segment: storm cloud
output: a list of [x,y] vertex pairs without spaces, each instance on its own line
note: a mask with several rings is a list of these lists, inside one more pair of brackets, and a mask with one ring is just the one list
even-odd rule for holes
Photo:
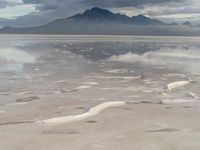
[[147,5],[161,5],[159,4],[166,5],[179,3],[183,3],[187,1],[188,0],[23,0],[24,3],[33,4],[41,4],[42,6],[37,8],[42,9],[55,9],[61,7],[59,6],[64,6],[67,8],[70,4],[75,3],[79,5],[83,5],[91,7],[92,6],[97,6],[106,8],[113,7],[111,8],[122,7],[143,7]]
[[19,2],[8,0],[0,0],[0,9],[3,8],[15,6],[21,4]]

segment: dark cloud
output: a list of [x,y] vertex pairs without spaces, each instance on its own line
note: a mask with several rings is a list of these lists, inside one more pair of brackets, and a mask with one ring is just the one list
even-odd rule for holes
[[22,0],[25,2],[23,3],[34,4],[41,4],[41,6],[37,8],[42,9],[55,9],[61,6],[66,6],[64,7],[68,8],[70,4],[75,3],[88,6],[88,7],[95,6],[106,7],[104,8],[113,7],[113,8],[120,7],[141,7],[147,5],[154,5],[174,3],[181,3],[187,1],[185,0]]
[[48,15],[52,17],[50,18],[59,17],[66,17],[74,14],[80,11],[81,11],[87,7],[80,3],[81,0],[23,0],[24,4],[36,4],[36,9],[39,10],[41,16],[42,15]]
[[[83,11],[88,8],[92,7],[97,6],[105,8],[117,8],[119,9],[123,7],[133,7],[141,9],[145,8],[147,5],[158,6],[162,4],[163,5],[174,5],[179,3],[181,4],[187,0],[24,0],[22,1],[26,4],[36,4],[37,11],[38,9],[40,13],[39,17],[40,16],[45,16],[45,18],[49,17],[49,21],[51,19],[57,18],[68,17],[73,14],[82,12]],[[155,13],[153,14],[157,13],[155,11],[151,14]]]
[[29,13],[28,15],[17,17],[17,19],[1,19],[0,17],[0,27],[3,26],[7,25],[12,26],[30,26],[41,25],[49,22],[59,18],[65,18],[73,15],[77,13],[83,12],[84,10],[88,8],[88,6],[84,5],[80,2],[82,0],[23,0],[23,4],[33,4],[34,6],[37,10],[36,12]]
[[20,3],[17,2],[4,0],[0,0],[0,8],[4,8],[18,5]]
[[[26,4],[37,4],[37,9],[41,11],[50,10],[55,10],[61,8],[65,10],[72,8],[74,8],[78,9],[76,8],[80,9],[76,6],[79,6],[81,4],[81,0],[24,0],[22,1]],[[63,11],[62,9],[61,11]]]
[[104,7],[114,7],[112,8],[121,7],[144,7],[146,5],[155,5],[174,3],[181,3],[187,0],[84,0],[85,4],[90,5]]

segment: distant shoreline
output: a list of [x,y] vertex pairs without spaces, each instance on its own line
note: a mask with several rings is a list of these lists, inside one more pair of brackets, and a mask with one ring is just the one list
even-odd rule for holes
[[31,33],[0,33],[0,36],[5,35],[42,35],[40,36],[45,35],[61,36],[73,36],[71,37],[75,36],[74,37],[80,36],[85,37],[85,36],[92,37],[106,37],[104,36],[109,37],[160,37],[158,38],[163,37],[163,38],[166,37],[174,37],[181,38],[179,37],[189,38],[200,37],[200,35],[192,35],[194,36],[188,35],[139,35],[123,34],[64,34],[44,33],[40,34],[42,33],[33,33],[35,34]]

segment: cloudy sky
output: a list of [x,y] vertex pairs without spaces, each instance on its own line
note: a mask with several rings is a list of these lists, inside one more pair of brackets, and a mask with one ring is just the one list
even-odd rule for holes
[[142,14],[155,18],[159,19],[166,22],[179,22],[190,21],[196,24],[200,24],[200,0],[0,0],[0,28],[6,25],[17,26],[31,26],[44,24],[57,18],[68,17],[76,13],[82,12],[86,9],[96,6],[109,9],[115,12],[119,12],[131,16],[135,15]]

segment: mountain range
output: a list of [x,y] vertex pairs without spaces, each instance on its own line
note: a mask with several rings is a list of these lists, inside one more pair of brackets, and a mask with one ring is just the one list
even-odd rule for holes
[[145,15],[140,15],[131,17],[124,15],[123,15],[119,13],[115,14],[105,9],[97,8],[99,7],[94,7],[94,8],[86,10],[83,14],[78,14],[66,19],[79,20],[84,20],[100,22],[113,22],[127,24],[134,24],[151,25],[155,25],[166,24],[158,20],[149,18],[144,16]]
[[[141,15],[130,17],[123,14],[117,13],[113,13],[109,10],[96,7],[93,8],[89,9],[82,13],[66,18],[57,19],[51,22],[44,25],[33,27],[21,27],[15,28],[7,26],[1,29],[0,28],[0,33],[29,34],[98,34],[131,35],[181,35],[181,32],[186,29],[176,32],[178,24],[176,23],[168,24],[156,19],[151,18]],[[192,25],[188,22],[184,24],[185,28],[190,28],[188,27]],[[197,32],[186,32],[191,34]],[[184,27],[179,27],[182,28]]]

